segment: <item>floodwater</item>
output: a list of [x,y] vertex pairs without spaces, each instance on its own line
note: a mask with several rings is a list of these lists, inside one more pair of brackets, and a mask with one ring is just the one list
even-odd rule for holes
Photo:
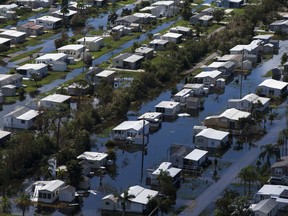
[[[220,95],[213,94],[205,98],[204,111],[201,111],[198,116],[190,117],[179,117],[175,122],[163,122],[162,127],[159,131],[150,135],[148,146],[147,153],[144,157],[144,177],[141,182],[141,160],[142,154],[140,151],[132,153],[126,152],[128,151],[117,150],[117,177],[111,178],[107,173],[102,180],[102,185],[100,188],[100,177],[95,177],[91,178],[91,189],[97,191],[97,195],[91,194],[87,197],[83,198],[83,205],[81,209],[81,214],[86,216],[95,215],[100,215],[101,202],[101,198],[105,196],[112,187],[119,192],[129,187],[137,184],[145,187],[145,177],[147,168],[153,167],[168,159],[168,148],[173,143],[188,145],[192,145],[192,129],[194,125],[200,125],[204,118],[210,115],[220,114],[222,112],[227,108],[227,101],[231,98],[239,98],[240,92],[240,86],[233,81],[228,85],[227,85],[224,93]],[[255,92],[256,87],[265,79],[263,76],[268,71],[280,64],[282,55],[284,52],[288,52],[288,41],[280,41],[280,48],[279,53],[269,60],[265,62],[260,63],[245,80],[243,78],[243,96],[249,93]],[[170,90],[166,90],[155,99],[142,105],[139,111],[130,111],[128,116],[130,120],[135,120],[139,114],[149,111],[155,111],[154,106],[163,100],[169,100],[171,95]],[[92,150],[97,151],[105,151],[104,143],[108,140],[108,137],[104,138],[100,138],[98,137],[96,141],[96,147]],[[177,85],[178,89],[182,87],[184,83],[182,82]],[[56,211],[52,215],[62,215],[60,212]]]

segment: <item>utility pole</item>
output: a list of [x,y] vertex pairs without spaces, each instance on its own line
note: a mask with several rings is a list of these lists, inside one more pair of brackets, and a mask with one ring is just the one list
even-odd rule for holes
[[82,73],[84,73],[85,69],[85,57],[86,43],[86,37],[87,31],[85,28],[83,31],[84,38],[83,45],[84,46],[83,49],[84,47],[83,52],[83,62],[84,64],[82,69]]
[[242,97],[242,89],[243,75],[244,69],[243,68],[244,54],[244,47],[242,50],[242,59],[241,70],[240,74],[241,72],[240,77],[240,100]]
[[150,135],[148,133],[147,137],[147,141],[145,144],[145,136],[146,138],[145,131],[145,125],[146,121],[144,116],[143,119],[143,123],[142,134],[143,132],[142,137],[142,141],[141,150],[142,154],[141,157],[142,155],[141,160],[141,184],[143,180],[144,164],[144,159],[145,149],[145,145],[148,144],[149,140],[148,136]]

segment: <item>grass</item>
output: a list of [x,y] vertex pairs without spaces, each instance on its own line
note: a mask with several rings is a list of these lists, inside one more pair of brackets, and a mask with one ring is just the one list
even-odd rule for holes
[[28,86],[25,89],[26,92],[29,93],[36,90],[40,87],[44,85],[48,84],[55,80],[60,79],[64,79],[66,76],[68,72],[49,72],[47,76],[41,80],[37,82],[38,86],[36,86],[36,83],[32,80],[23,80],[23,84]]
[[9,62],[13,62],[19,60],[30,56],[34,54],[39,52],[42,48],[42,47],[38,48],[24,53],[18,55],[10,59]]
[[203,3],[205,1],[203,0],[197,0],[193,1],[193,3],[198,4],[198,5]]
[[4,99],[4,104],[6,104],[7,105],[16,103],[16,102],[19,98],[18,94],[17,96],[5,96]]
[[261,77],[272,77],[272,71],[271,70],[269,71],[265,74]]

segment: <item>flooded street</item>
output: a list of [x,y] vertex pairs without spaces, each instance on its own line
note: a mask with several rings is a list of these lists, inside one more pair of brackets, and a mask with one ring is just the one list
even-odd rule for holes
[[[212,94],[205,97],[204,110],[189,117],[180,117],[172,122],[163,122],[162,127],[159,131],[150,135],[147,152],[144,157],[144,178],[141,180],[142,151],[129,152],[118,149],[116,150],[117,156],[117,168],[113,175],[104,175],[102,179],[96,176],[90,179],[90,189],[96,191],[96,194],[90,193],[87,197],[83,197],[83,202],[81,205],[80,215],[89,216],[96,216],[101,215],[101,199],[113,190],[117,190],[120,193],[129,187],[137,184],[146,187],[145,180],[147,168],[155,167],[164,161],[168,160],[169,146],[174,143],[183,144],[188,146],[192,145],[192,129],[194,125],[202,125],[203,120],[210,115],[216,115],[222,113],[227,107],[227,100],[233,98],[239,98],[240,92],[240,85],[233,81],[225,87],[225,91],[221,94]],[[266,61],[259,64],[245,80],[243,77],[243,82],[242,97],[249,93],[254,93],[257,86],[265,79],[263,76],[270,70],[280,65],[281,59],[284,52],[288,52],[288,40],[286,41],[280,41],[278,54]],[[164,23],[149,32],[142,34],[138,39],[134,39],[124,44],[117,49],[107,53],[98,58],[93,61],[93,65],[100,64],[108,60],[113,56],[132,46],[134,42],[142,42],[148,38],[148,33],[154,34],[173,25],[176,21]],[[149,111],[155,111],[155,105],[164,100],[170,100],[171,94],[171,90],[165,90],[153,100],[142,105],[138,111],[130,111],[128,116],[129,120],[136,120],[138,115],[142,114]],[[56,80],[49,84],[39,88],[40,93],[44,93],[54,89],[65,82],[73,79],[83,72],[83,68],[79,68],[72,71],[66,75],[65,79]],[[47,40],[43,40],[43,44],[28,47],[27,51],[42,47],[40,51],[46,53],[55,51],[54,39],[60,36],[60,32]],[[86,25],[97,29],[101,26],[107,26],[108,13],[102,13],[97,19],[89,18]],[[3,109],[0,113],[3,116],[15,109],[18,106],[22,106],[28,103],[31,99],[29,95],[26,95],[26,99],[11,105],[3,105]],[[110,137],[98,137],[94,134],[95,144],[92,151],[106,152],[106,148],[104,144]],[[250,152],[246,149],[236,152],[231,148],[228,153],[232,157],[236,155],[243,155]],[[1,74],[9,72],[9,68],[16,65],[12,63],[8,63],[7,67],[0,67]],[[57,210],[50,209],[48,212],[55,216],[66,215]],[[32,206],[26,215],[33,215],[37,208]],[[133,9],[135,5],[131,4],[117,10],[120,14],[123,8]],[[184,80],[176,85],[179,91],[184,84]],[[69,36],[73,36],[74,33],[71,27],[68,32]],[[3,128],[3,118],[0,118],[0,128]],[[203,3],[211,3],[213,0],[207,0]]]
[[[157,132],[151,135],[149,141],[147,154],[144,158],[144,178],[141,183],[141,152],[130,153],[125,151],[119,150],[117,152],[117,171],[118,175],[115,178],[105,175],[102,181],[103,185],[99,187],[100,180],[98,176],[91,179],[91,189],[98,191],[96,195],[90,194],[87,198],[83,198],[83,206],[81,212],[84,215],[100,215],[101,202],[101,198],[107,194],[104,191],[110,188],[116,188],[119,192],[130,186],[137,184],[145,186],[145,179],[146,169],[149,168],[154,167],[167,159],[168,151],[169,146],[173,143],[183,144],[188,145],[192,145],[192,129],[194,125],[200,125],[204,118],[210,115],[219,114],[227,108],[227,102],[229,98],[239,98],[240,91],[239,85],[232,81],[226,88],[224,94],[218,95],[218,99],[216,99],[216,94],[209,95],[205,100],[205,110],[199,113],[199,115],[195,117],[179,117],[175,122],[164,122],[161,129]],[[258,65],[258,67],[254,69],[251,75],[247,77],[247,81],[243,79],[243,95],[254,92],[258,84],[260,84],[264,79],[262,76],[268,71],[280,64],[282,55],[284,52],[288,52],[288,41],[281,41],[278,55],[274,55],[273,58]],[[155,100],[142,105],[141,109],[136,113],[141,114],[148,111],[155,111],[154,106],[163,100],[169,100],[172,93],[168,90],[159,95]],[[98,138],[96,142],[97,146],[92,150],[99,151],[105,151],[104,142],[109,138]],[[245,154],[249,150],[245,149],[243,151],[237,152],[237,155]],[[137,117],[133,115],[129,115],[130,120],[136,119]],[[229,155],[235,155],[231,148]],[[56,212],[52,215],[61,215],[61,213]],[[178,88],[180,88],[184,83],[179,83]]]

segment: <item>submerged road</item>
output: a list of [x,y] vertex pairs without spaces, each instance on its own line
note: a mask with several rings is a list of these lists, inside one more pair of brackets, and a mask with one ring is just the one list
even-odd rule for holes
[[[188,207],[180,215],[187,216],[198,216],[212,203],[216,201],[216,200],[227,187],[231,184],[238,174],[241,169],[250,165],[256,161],[261,151],[261,146],[271,143],[276,143],[277,141],[279,132],[286,127],[286,120],[285,115],[279,120],[275,120],[269,128],[268,133],[264,135],[261,139],[255,142],[256,147],[252,148],[244,155],[238,152],[233,151],[229,151],[222,156],[222,161],[228,161],[233,164],[225,171],[221,174],[220,178],[217,182],[213,183],[202,193],[194,200],[187,203]],[[286,106],[286,102],[285,102],[280,106]]]

